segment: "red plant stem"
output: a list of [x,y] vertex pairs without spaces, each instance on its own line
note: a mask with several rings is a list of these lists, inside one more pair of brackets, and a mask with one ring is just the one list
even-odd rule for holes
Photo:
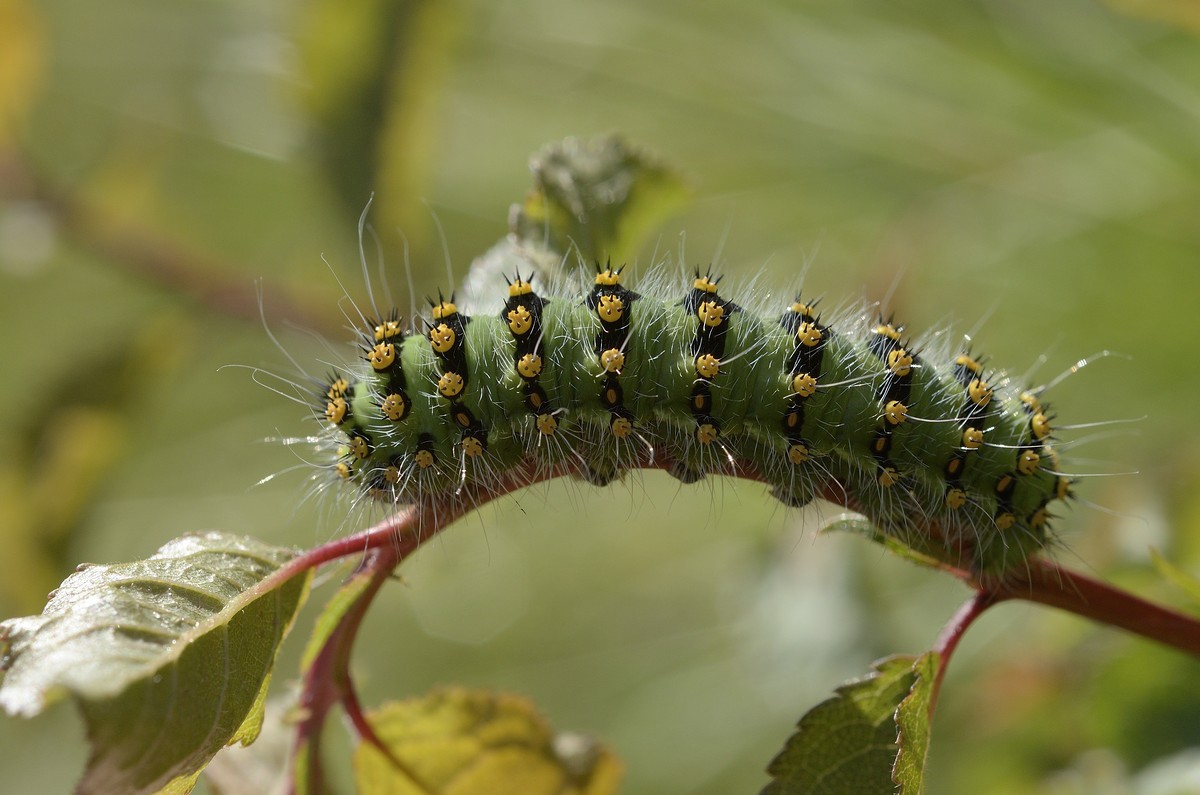
[[325,789],[321,763],[320,737],[327,713],[335,704],[345,703],[350,681],[348,670],[350,651],[367,610],[379,590],[403,555],[400,545],[386,544],[373,549],[353,576],[367,576],[371,580],[331,633],[304,673],[300,704],[303,716],[295,728],[294,751],[303,752],[305,769],[303,779],[307,786],[300,790],[296,775],[289,777],[289,795],[320,795]]
[[402,557],[399,545],[381,547],[355,573],[360,577],[365,571],[372,578],[368,587],[359,597],[354,606],[354,624],[350,632],[339,636],[333,678],[336,682],[341,705],[360,740],[369,743],[388,759],[392,765],[405,775],[411,784],[432,795],[433,791],[424,783],[416,772],[393,754],[390,748],[380,739],[361,708],[349,669],[352,646],[362,619],[380,589]]
[[423,787],[418,776],[393,755],[377,736],[359,707],[349,671],[350,654],[363,618],[382,585],[397,565],[427,541],[461,516],[495,497],[516,490],[520,476],[514,474],[511,482],[503,482],[494,489],[450,502],[421,508],[409,507],[360,533],[322,545],[295,557],[263,581],[259,587],[268,590],[303,572],[351,555],[366,554],[353,576],[370,576],[370,582],[342,618],[304,672],[300,703],[303,716],[294,730],[293,758],[303,753],[303,779],[298,777],[294,768],[288,779],[288,795],[321,795],[326,789],[322,770],[320,740],[326,717],[334,705],[342,704],[360,737],[375,746],[416,785]]
[[933,684],[928,711],[931,717],[934,712],[945,674],[955,650],[966,631],[983,612],[997,601],[993,595],[985,591],[979,591],[963,604],[951,619],[944,627],[935,644],[934,651],[938,653],[936,676]]
[[406,508],[365,531],[327,543],[298,555],[258,585],[264,592],[277,588],[294,576],[345,557],[361,554],[366,556],[353,576],[370,575],[371,581],[329,636],[304,672],[300,698],[302,717],[294,730],[293,759],[303,754],[303,777],[294,766],[287,782],[287,795],[321,795],[326,789],[322,770],[320,740],[326,717],[335,704],[342,704],[360,737],[378,748],[417,785],[421,786],[420,779],[397,759],[379,739],[359,707],[349,671],[350,652],[363,618],[382,585],[396,566],[426,542],[466,513],[497,497],[526,485],[568,473],[564,470],[533,473],[514,471],[491,489],[479,490],[436,505]]
[[1092,620],[1119,628],[1200,657],[1200,621],[1196,618],[1149,602],[1112,585],[1088,577],[1047,559],[1031,558],[1023,572],[1007,573],[1000,577],[971,581],[972,586],[989,595],[993,601],[1020,599],[1058,608]]
[[378,524],[358,533],[326,543],[297,555],[270,575],[263,583],[268,588],[274,588],[296,575],[334,561],[357,554],[366,554],[383,546],[398,545],[401,538],[408,534],[416,520],[417,510],[411,506],[398,513],[394,514]]
[[343,680],[341,687],[341,705],[346,713],[359,740],[368,743],[374,747],[390,761],[393,765],[402,770],[415,782],[419,781],[418,776],[393,754],[391,750],[377,734],[367,718],[346,668],[338,673]]
[[[1099,622],[1110,624],[1200,657],[1200,620],[1151,603],[1117,588],[1072,571],[1054,562],[1036,557],[1029,560],[1025,569],[985,578],[970,572],[967,566],[943,561],[938,567],[956,575],[993,603],[1015,598],[1056,607]],[[491,500],[531,484],[573,473],[569,467],[554,470],[522,471],[516,468],[498,483],[434,506],[407,508],[363,532],[325,544],[301,554],[273,574],[263,586],[273,587],[304,571],[350,555],[362,554],[385,545],[396,545],[401,560],[461,516]],[[853,510],[857,508],[845,487],[831,481],[820,490],[820,497]],[[669,462],[643,462],[643,468],[668,469]],[[757,473],[749,469],[737,472],[739,477],[761,481]]]
[[[320,795],[324,788],[320,767],[319,738],[328,710],[340,702],[361,739],[376,746],[418,785],[420,780],[395,759],[370,726],[357,702],[349,672],[350,650],[367,609],[393,569],[417,549],[463,515],[500,496],[544,480],[575,473],[567,466],[555,469],[529,470],[515,466],[500,480],[487,488],[475,487],[435,505],[408,507],[361,533],[328,543],[298,555],[262,582],[261,587],[272,588],[305,571],[348,556],[366,554],[357,574],[367,571],[373,579],[325,643],[305,673],[301,701],[305,714],[295,730],[295,750],[305,749],[307,790],[299,791],[294,775],[289,783],[289,795]],[[1115,626],[1200,657],[1200,620],[1154,604],[1111,585],[1093,579],[1045,559],[1031,557],[1023,571],[988,577],[973,574],[965,564],[948,559],[932,564],[955,575],[977,591],[944,628],[935,645],[940,657],[930,705],[931,715],[950,659],[967,629],[989,607],[1005,600],[1020,599],[1058,608],[1095,621]],[[822,498],[853,510],[857,508],[847,489],[832,480],[819,489]],[[738,471],[738,477],[762,481],[761,475],[749,468]],[[642,461],[642,468],[669,469],[667,461]],[[931,537],[940,537],[940,529],[933,523],[928,527]],[[957,550],[962,560],[969,560],[969,549]]]
[[425,506],[408,506],[377,524],[361,532],[326,543],[297,555],[266,578],[260,587],[266,590],[278,587],[289,579],[301,573],[349,556],[364,554],[385,546],[396,546],[398,564],[423,544],[462,516],[501,496],[514,492],[520,488],[571,473],[571,469],[565,468],[529,473],[517,467],[490,488],[478,488],[451,499]]
[[[287,795],[319,795],[324,789],[321,761],[320,738],[326,715],[337,699],[332,671],[336,648],[328,643],[315,658],[305,672],[298,705],[302,716],[295,726],[289,774],[287,778]],[[299,775],[298,764],[303,766],[303,776]]]

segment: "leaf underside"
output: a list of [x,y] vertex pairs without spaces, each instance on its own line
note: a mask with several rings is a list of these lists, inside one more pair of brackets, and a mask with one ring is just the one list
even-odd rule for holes
[[930,739],[932,699],[938,669],[941,664],[941,657],[936,651],[929,651],[919,657],[912,666],[916,679],[907,695],[897,707],[895,718],[898,730],[898,740],[899,747],[893,771],[893,778],[902,795],[921,795],[924,790],[924,772]]

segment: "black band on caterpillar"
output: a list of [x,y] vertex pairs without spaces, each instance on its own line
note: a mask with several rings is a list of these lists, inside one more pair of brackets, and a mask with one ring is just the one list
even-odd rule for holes
[[[786,333],[795,337],[788,369],[792,392],[788,397],[783,419],[783,430],[788,443],[787,456],[791,463],[798,466],[807,462],[810,456],[809,443],[804,439],[802,431],[805,418],[804,403],[816,393],[821,376],[821,361],[829,338],[830,330],[819,322],[812,305],[805,304],[798,295],[793,304],[779,321]],[[795,505],[777,491],[777,496]]]
[[546,302],[534,293],[531,283],[524,280],[518,272],[515,278],[509,282],[508,298],[500,316],[516,343],[513,353],[514,368],[523,382],[524,402],[526,409],[534,415],[538,432],[544,436],[553,436],[557,430],[557,422],[554,409],[539,381],[543,366],[543,339],[542,310]]
[[682,298],[648,298],[622,285],[620,269],[599,266],[590,288],[577,298],[546,298],[519,272],[509,282],[507,299],[499,312],[469,316],[440,295],[421,334],[406,334],[395,311],[363,330],[365,367],[353,379],[334,374],[318,397],[317,412],[341,443],[334,470],[381,500],[403,503],[449,500],[476,487],[488,489],[509,472],[568,471],[601,485],[638,466],[661,465],[684,483],[717,474],[754,474],[784,503],[798,507],[835,487],[885,532],[904,539],[934,522],[946,543],[969,545],[980,569],[1009,565],[1043,546],[1052,502],[1071,497],[1071,480],[1061,473],[1048,409],[1033,392],[1014,393],[967,350],[951,356],[919,351],[890,319],[868,324],[861,315],[828,322],[801,296],[775,320],[767,320],[720,295],[718,277],[698,271]]

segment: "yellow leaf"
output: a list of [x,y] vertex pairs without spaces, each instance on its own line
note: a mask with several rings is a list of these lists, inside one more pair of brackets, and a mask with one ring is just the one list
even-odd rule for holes
[[22,120],[36,92],[42,72],[44,40],[41,21],[34,9],[26,0],[0,0],[0,146],[10,142],[14,134],[16,125]]
[[1111,6],[1129,15],[1157,20],[1185,29],[1194,34],[1200,33],[1200,6],[1192,0],[1108,0]]
[[607,749],[584,737],[572,734],[555,735],[527,700],[516,696],[454,688],[435,691],[422,698],[390,703],[369,714],[368,719],[394,759],[390,759],[371,743],[361,743],[355,753],[355,768],[358,791],[363,795],[612,795],[618,791],[623,766]]

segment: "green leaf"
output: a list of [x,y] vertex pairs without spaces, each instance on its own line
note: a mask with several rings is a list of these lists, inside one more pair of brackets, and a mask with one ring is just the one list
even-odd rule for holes
[[921,795],[924,790],[924,772],[928,751],[931,728],[933,690],[942,656],[931,650],[918,658],[911,668],[916,673],[916,680],[896,711],[895,719],[898,729],[898,739],[899,749],[893,770],[893,780],[899,786],[901,795]]
[[189,792],[198,772],[225,744],[253,742],[261,725],[264,698],[277,651],[308,591],[308,573],[269,588],[262,581],[293,556],[293,552],[248,539],[214,532],[173,539],[149,559],[125,564],[83,566],[54,593],[41,615],[8,620],[0,624],[7,673],[0,687],[0,706],[11,714],[28,718],[67,695],[74,699],[85,719],[92,754],[78,790],[82,793]]
[[585,141],[571,138],[549,145],[531,159],[535,187],[516,214],[512,230],[521,241],[542,241],[548,233],[550,249],[564,255],[577,249],[583,260],[622,263],[632,256],[644,235],[680,208],[692,192],[681,174],[649,153],[626,143],[622,137],[612,135]]
[[931,539],[920,537],[910,539],[906,542],[881,532],[877,526],[862,516],[851,516],[834,520],[821,528],[821,533],[848,532],[879,544],[892,553],[903,559],[922,567],[940,569],[947,563],[953,564],[944,547]]
[[913,657],[895,656],[875,663],[873,673],[840,686],[833,697],[819,704],[803,716],[782,751],[773,759],[767,770],[774,780],[762,791],[762,795],[874,795],[895,792],[892,773],[898,752],[896,710],[909,695],[917,679]]
[[608,750],[585,737],[574,734],[553,735],[544,720],[527,700],[515,696],[454,688],[434,692],[422,698],[388,704],[369,715],[370,722],[388,750],[401,763],[399,767],[372,744],[360,743],[354,758],[357,790],[360,795],[615,795],[622,775],[622,765]]

